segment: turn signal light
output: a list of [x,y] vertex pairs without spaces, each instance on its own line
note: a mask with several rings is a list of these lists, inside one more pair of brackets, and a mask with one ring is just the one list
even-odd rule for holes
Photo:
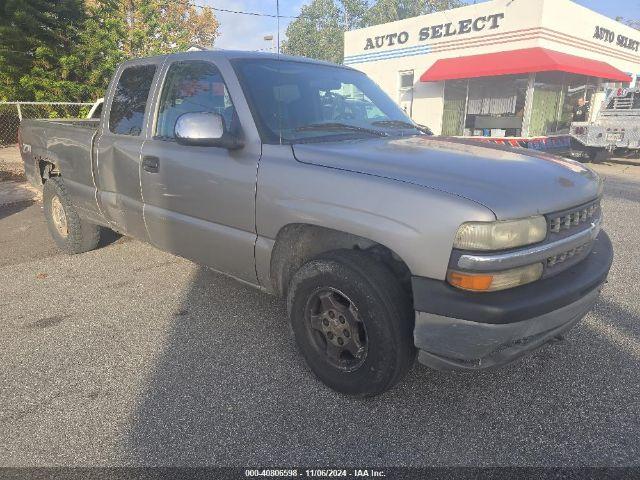
[[493,275],[486,275],[470,274],[461,272],[451,271],[448,275],[448,281],[453,286],[461,289],[473,291],[488,291],[493,281]]
[[464,290],[476,292],[489,292],[503,290],[516,287],[522,285],[538,280],[542,276],[543,270],[543,266],[540,262],[532,265],[493,273],[477,273],[461,272],[452,270],[447,273],[447,281],[453,286]]

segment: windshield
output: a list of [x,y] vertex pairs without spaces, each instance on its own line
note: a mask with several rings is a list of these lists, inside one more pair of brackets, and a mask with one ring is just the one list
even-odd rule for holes
[[340,140],[367,137],[398,135],[413,135],[419,133],[412,121],[377,85],[364,74],[350,69],[288,60],[242,59],[233,63],[265,143],[291,143]]

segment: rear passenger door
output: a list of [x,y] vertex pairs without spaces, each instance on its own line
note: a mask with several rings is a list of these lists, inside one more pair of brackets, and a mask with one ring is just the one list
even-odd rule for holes
[[[256,283],[254,256],[255,234],[255,195],[257,168],[260,155],[260,144],[248,140],[242,128],[251,122],[245,117],[242,122],[235,105],[243,101],[238,85],[235,91],[236,97],[234,102],[219,67],[210,60],[177,60],[163,68],[166,72],[157,105],[156,121],[142,150],[143,166],[141,176],[145,220],[151,242],[158,247],[249,282]],[[237,151],[219,147],[184,146],[176,143],[174,132],[176,121],[184,113],[210,112],[222,115],[227,128],[245,140],[245,146]],[[229,77],[235,80],[228,64]]]
[[143,218],[143,208],[140,184],[140,154],[150,113],[149,101],[156,76],[160,69],[160,61],[146,60],[137,63],[129,63],[120,68],[114,78],[116,83],[111,86],[111,101],[101,126],[101,134],[96,144],[98,201],[104,215],[116,230],[139,239],[148,240]]

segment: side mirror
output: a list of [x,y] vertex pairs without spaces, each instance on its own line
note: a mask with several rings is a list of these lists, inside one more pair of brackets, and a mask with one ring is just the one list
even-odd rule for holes
[[226,128],[224,119],[220,114],[214,113],[200,112],[202,113],[186,113],[178,117],[174,131],[175,139],[179,145],[198,146],[221,147],[231,150],[241,148],[243,145],[239,138],[229,132]]

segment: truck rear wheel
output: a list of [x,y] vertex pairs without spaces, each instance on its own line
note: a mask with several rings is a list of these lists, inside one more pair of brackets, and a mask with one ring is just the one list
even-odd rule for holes
[[379,394],[391,388],[406,374],[415,359],[415,348],[413,342],[414,312],[409,297],[389,268],[364,252],[349,250],[338,250],[320,256],[303,265],[293,277],[288,290],[287,306],[294,337],[301,352],[310,368],[321,381],[334,390],[348,395],[369,396]]
[[44,212],[50,234],[59,248],[66,253],[71,254],[82,253],[96,248],[100,239],[101,227],[81,219],[72,203],[61,178],[57,177],[51,177],[45,182],[43,190],[43,204]]
[[590,162],[595,164],[602,163],[608,160],[612,155],[608,150],[604,148],[590,147],[587,151],[589,158]]

